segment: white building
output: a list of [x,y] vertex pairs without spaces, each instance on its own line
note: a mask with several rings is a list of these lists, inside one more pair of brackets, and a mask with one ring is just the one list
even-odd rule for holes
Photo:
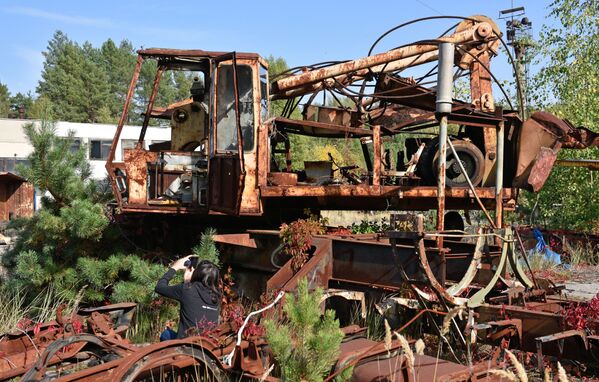
[[[106,175],[105,164],[116,129],[116,125],[80,123],[64,122],[57,122],[56,127],[58,136],[67,136],[70,131],[74,131],[75,145],[86,145],[88,158],[91,164],[93,177],[97,179],[104,179]],[[35,121],[29,120],[0,118],[0,171],[14,171],[14,163],[24,163],[33,149],[26,136],[22,126]],[[115,154],[115,161],[122,161],[123,148],[133,148],[139,137],[140,126],[124,126]],[[170,140],[170,129],[158,127],[147,127],[144,144],[146,148],[151,144]]]

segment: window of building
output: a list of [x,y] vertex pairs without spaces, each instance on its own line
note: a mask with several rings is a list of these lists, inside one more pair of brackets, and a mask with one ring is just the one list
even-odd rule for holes
[[77,152],[81,147],[82,143],[81,139],[79,138],[73,138],[71,141],[70,148],[70,152],[73,153]]
[[90,159],[95,160],[105,160],[108,158],[112,141],[110,140],[93,140],[93,139],[89,141],[90,143]]

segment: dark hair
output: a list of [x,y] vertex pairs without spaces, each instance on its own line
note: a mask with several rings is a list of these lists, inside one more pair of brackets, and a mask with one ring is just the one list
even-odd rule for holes
[[220,292],[218,288],[219,280],[219,270],[217,266],[211,262],[206,260],[203,260],[199,262],[194,270],[190,282],[199,282],[211,292],[213,303],[217,303],[220,297]]

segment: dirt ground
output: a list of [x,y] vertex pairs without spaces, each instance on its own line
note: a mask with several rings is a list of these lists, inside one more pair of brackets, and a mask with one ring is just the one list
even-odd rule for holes
[[566,295],[575,299],[590,300],[599,292],[599,266],[579,266],[572,269],[569,279],[563,283],[567,288],[563,291]]

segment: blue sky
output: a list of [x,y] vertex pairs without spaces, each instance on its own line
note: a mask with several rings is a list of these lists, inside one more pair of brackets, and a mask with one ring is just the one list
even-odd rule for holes
[[[136,47],[192,48],[208,50],[256,52],[264,56],[273,55],[285,58],[290,66],[305,65],[322,61],[351,59],[365,56],[373,41],[381,34],[393,26],[412,19],[443,14],[466,16],[483,13],[497,20],[499,10],[524,5],[528,16],[533,22],[533,32],[537,33],[546,20],[548,1],[517,1],[503,0],[471,1],[424,0],[402,1],[375,1],[370,5],[364,1],[331,2],[306,0],[298,2],[202,1],[172,3],[154,0],[116,1],[33,0],[27,1],[1,0],[0,8],[0,49],[3,53],[0,62],[0,82],[7,84],[11,93],[34,91],[40,76],[43,60],[42,52],[55,31],[62,30],[73,40],[82,43],[86,40],[97,46],[110,37],[117,42],[127,38]],[[451,23],[445,21],[424,23],[394,34],[381,45],[381,49],[388,49],[411,41],[435,37]],[[502,56],[493,62],[494,73],[507,80],[512,75]],[[505,21],[498,21],[499,26],[505,31]]]

